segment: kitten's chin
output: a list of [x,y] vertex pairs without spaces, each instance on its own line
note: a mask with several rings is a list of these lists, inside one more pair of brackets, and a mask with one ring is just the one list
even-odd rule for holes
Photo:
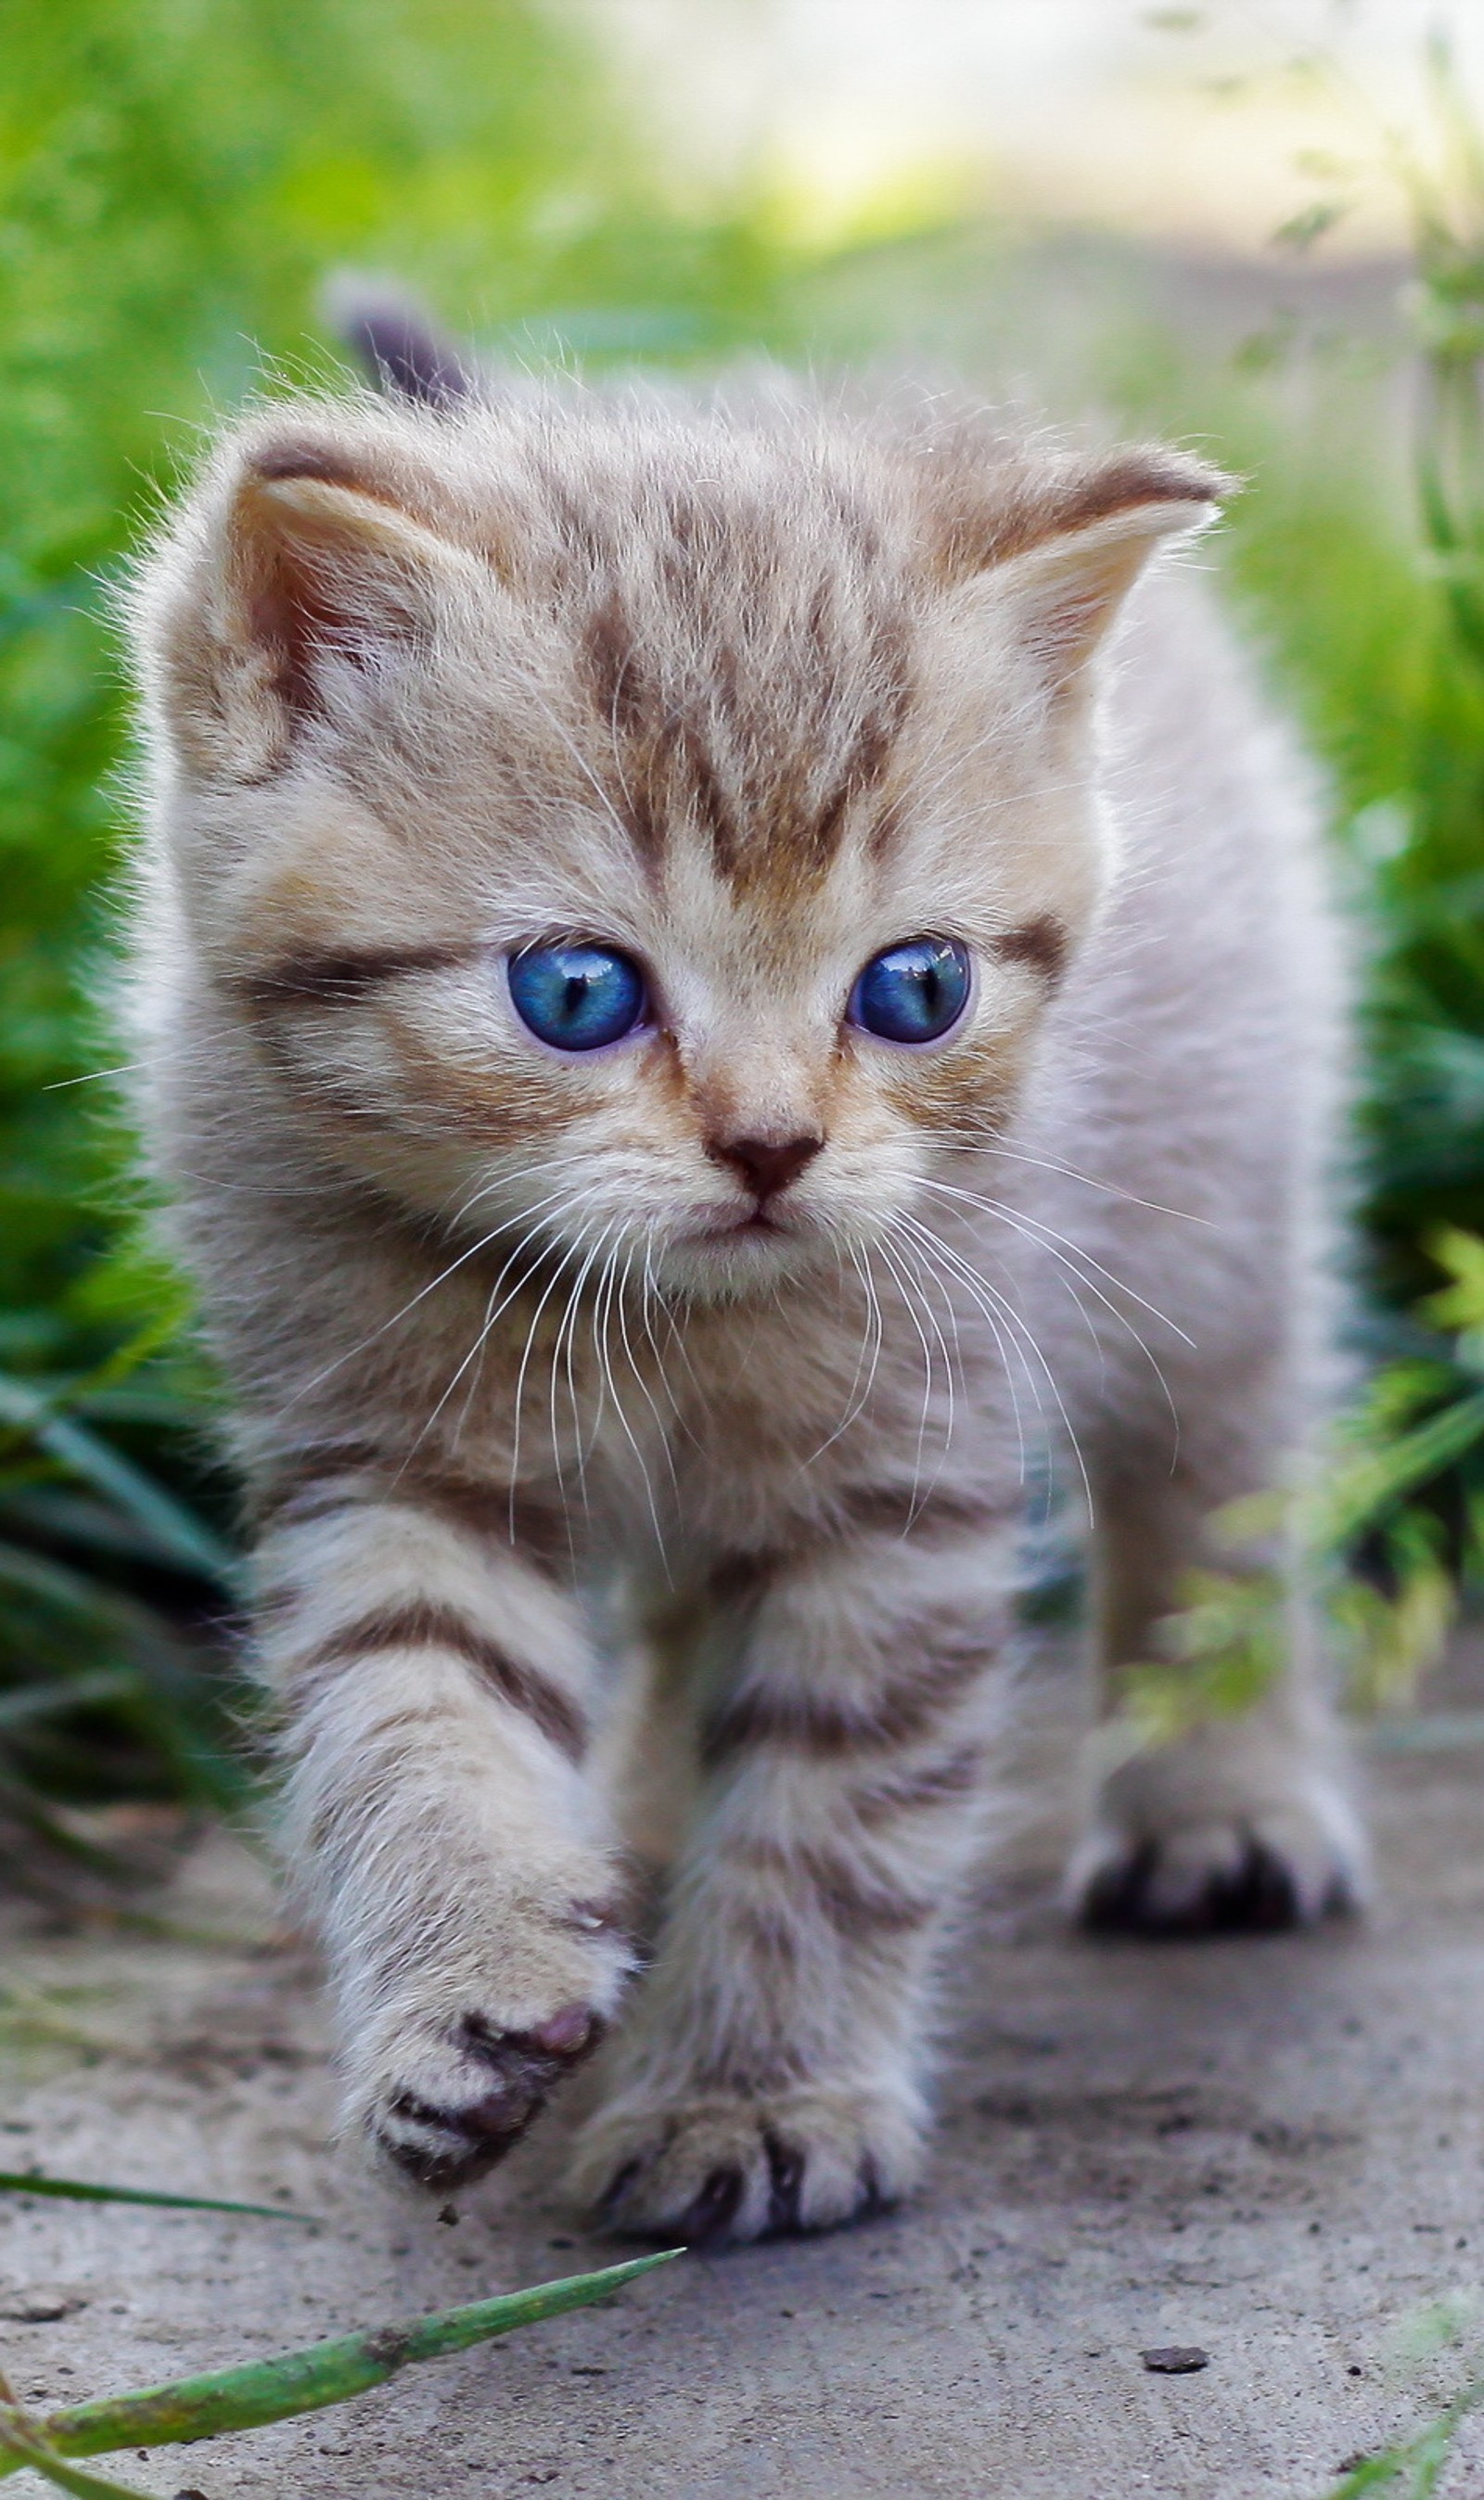
[[656,1262],[661,1282],[698,1300],[726,1301],[775,1291],[780,1282],[803,1276],[833,1261],[834,1253],[827,1236],[813,1226],[804,1227],[760,1217],[737,1222],[724,1222],[673,1237]]

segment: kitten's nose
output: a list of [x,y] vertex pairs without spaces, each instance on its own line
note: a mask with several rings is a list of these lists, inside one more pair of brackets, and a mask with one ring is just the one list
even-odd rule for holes
[[783,1141],[746,1137],[712,1143],[707,1148],[713,1160],[734,1165],[760,1201],[784,1191],[824,1145],[820,1135],[804,1134]]

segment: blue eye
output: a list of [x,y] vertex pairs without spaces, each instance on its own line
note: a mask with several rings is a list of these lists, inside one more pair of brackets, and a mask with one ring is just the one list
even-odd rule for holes
[[574,1053],[595,1049],[622,1038],[640,1022],[647,1003],[643,977],[628,957],[599,945],[574,944],[528,948],[509,958],[508,975],[511,997],[519,1016],[533,1034],[555,1048]]
[[868,963],[856,980],[847,1008],[848,1019],[878,1037],[901,1043],[922,1043],[941,1036],[958,1021],[966,1006],[971,985],[970,960],[966,948],[954,940],[919,937],[887,949]]

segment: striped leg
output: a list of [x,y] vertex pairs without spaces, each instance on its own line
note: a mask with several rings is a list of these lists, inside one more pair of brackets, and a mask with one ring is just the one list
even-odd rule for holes
[[[632,1959],[613,1904],[614,1878],[606,1834],[582,1774],[589,1658],[575,1602],[520,1552],[409,1498],[343,1499],[321,1491],[281,1517],[260,1547],[263,1662],[285,1723],[287,1841],[313,1899],[340,2002],[346,2126],[426,2185],[445,2186],[488,2166],[522,2133],[560,2076],[598,2040]],[[487,1513],[498,1520],[504,1505],[491,1490]]]
[[943,1496],[905,1536],[886,1523],[887,1502],[847,1540],[734,1569],[712,1630],[720,1671],[703,1747],[708,1779],[697,1826],[677,1871],[656,1968],[615,2051],[615,2089],[578,2143],[577,2193],[620,2231],[715,2241],[835,2224],[901,2195],[917,2177],[924,2122],[924,2017],[935,1944],[977,1837],[982,1757],[1000,1715],[1009,1534],[981,1502]]
[[[1121,1760],[1105,1778],[1091,1826],[1074,1855],[1068,1878],[1070,1904],[1093,1927],[1159,1934],[1282,1928],[1361,1904],[1368,1891],[1368,1849],[1348,1788],[1308,1605],[1296,1585],[1287,1608],[1287,1655],[1269,1690],[1237,1715],[1213,1713],[1186,1735]],[[1179,1466],[1147,1452],[1145,1466],[1105,1467],[1098,1484],[1100,1628],[1108,1705],[1121,1701],[1119,1669],[1165,1655],[1163,1620],[1187,1601],[1183,1579],[1197,1565],[1232,1572],[1243,1559],[1209,1537],[1209,1519],[1224,1504],[1281,1475],[1281,1444],[1254,1450],[1225,1413],[1209,1432],[1199,1415],[1187,1422]],[[1256,1540],[1245,1558],[1256,1571],[1287,1566],[1282,1538]]]

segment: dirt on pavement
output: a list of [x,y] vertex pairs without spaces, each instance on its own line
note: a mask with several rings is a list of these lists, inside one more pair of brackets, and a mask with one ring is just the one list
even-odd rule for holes
[[[1050,1804],[988,1883],[952,1982],[958,2013],[931,2182],[911,2209],[845,2235],[675,2263],[595,2309],[407,2376],[344,2409],[202,2447],[115,2461],[141,2491],[219,2500],[522,2500],[538,2488],[555,2500],[1241,2500],[1324,2493],[1344,2463],[1425,2419],[1466,2371],[1459,2354],[1399,2364],[1397,2334],[1423,2305],[1484,2281],[1484,1663],[1476,1653],[1413,1721],[1368,1744],[1384,1892],[1369,1921],[1307,1936],[1155,1947],[1086,1941],[1066,1930],[1054,1896],[1077,1732],[1058,1676],[1025,1745],[1055,1768]],[[577,2229],[555,2196],[562,2120],[536,2133],[504,2174],[459,2200],[457,2224],[369,2182],[326,2144],[333,2098],[312,1961],[275,1927],[268,1878],[236,1842],[205,1834],[143,1924],[11,1909],[0,2017],[0,2165],[293,2205],[321,2226],[0,2196],[0,2353],[20,2395],[40,2408],[213,2367],[608,2261],[616,2252]],[[1466,2426],[1448,2491],[1484,2490],[1484,2427]],[[1205,2367],[1151,2370],[1145,2353],[1200,2347]]]

